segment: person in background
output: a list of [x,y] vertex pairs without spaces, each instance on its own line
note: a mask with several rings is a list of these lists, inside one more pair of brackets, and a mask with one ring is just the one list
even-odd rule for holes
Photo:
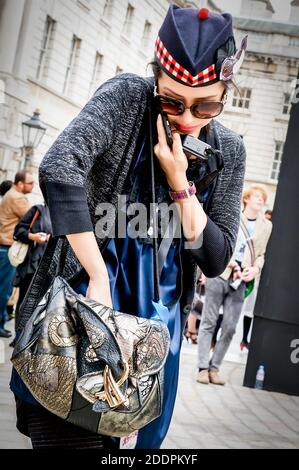
[[[249,283],[259,278],[264,262],[264,256],[272,228],[272,223],[264,218],[261,212],[267,199],[267,194],[262,186],[254,186],[243,192],[243,199],[244,209],[242,213],[236,246],[232,257],[226,269],[219,277],[212,279],[207,279],[206,284],[205,301],[198,336],[198,369],[197,382],[204,384],[211,383],[224,386],[225,382],[219,375],[219,369],[233,337],[241,312],[244,301],[245,291]],[[212,338],[217,322],[221,305],[223,305],[223,320],[221,326],[221,335],[215,346],[211,359],[209,359]]]
[[205,280],[205,275],[197,268],[196,284],[195,293],[190,314],[188,318],[184,335],[188,343],[189,341],[193,344],[197,344],[197,337],[198,325],[200,322],[202,312]]
[[[240,348],[242,352],[244,348],[249,350],[249,344],[248,337],[252,321],[254,308],[257,295],[258,285],[257,281],[254,286],[254,290],[250,296],[246,297],[242,310],[243,320],[243,333],[242,340],[240,343]],[[218,332],[220,330],[223,317],[223,307],[221,307],[220,312],[215,330],[213,336],[211,345],[214,350],[217,340]],[[272,221],[272,210],[266,210],[264,216],[268,220]]]
[[[8,321],[14,318],[14,307],[16,303],[16,299],[18,294],[16,288],[16,290],[14,289],[11,296],[8,301],[6,308],[8,317],[6,321]],[[6,193],[6,192],[10,190],[13,184],[13,181],[9,180],[4,180],[0,185],[0,201]]]
[[10,190],[13,184],[14,183],[10,180],[4,180],[0,185],[0,198],[4,198],[3,197],[9,189]]
[[0,204],[0,337],[7,338],[11,336],[11,332],[5,329],[5,323],[7,320],[7,302],[12,292],[12,283],[15,273],[15,268],[10,264],[8,256],[8,251],[13,242],[13,235],[15,227],[19,221],[30,208],[30,204],[26,195],[32,191],[34,182],[31,174],[27,170],[22,170],[16,173],[14,183],[11,187],[5,194]]
[[[258,291],[259,281],[259,277],[255,283],[253,292],[246,298],[242,309],[243,321],[243,334],[242,339],[240,343],[240,348],[242,352],[244,348],[248,350],[249,348],[249,340],[248,338],[252,322],[254,309]],[[272,216],[273,210],[266,210],[264,216],[267,220],[272,221]]]
[[[42,257],[44,252],[52,230],[51,222],[48,207],[42,204],[32,206],[26,214],[22,218],[15,228],[14,233],[14,239],[29,245],[29,248],[25,260],[17,267],[13,285],[19,288],[19,296],[15,312],[15,327],[18,328],[18,313],[22,302],[25,296],[35,272]],[[34,223],[30,229],[31,223],[34,219]],[[9,346],[14,346],[14,340]]]
[[264,215],[267,220],[272,221],[272,215],[273,211],[271,210],[266,210]]

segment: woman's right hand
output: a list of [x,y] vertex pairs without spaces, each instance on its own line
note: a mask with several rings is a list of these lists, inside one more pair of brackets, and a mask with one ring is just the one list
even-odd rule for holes
[[112,301],[110,289],[109,277],[107,269],[95,237],[94,232],[81,232],[83,233],[68,234],[67,238],[80,263],[87,273],[90,279],[86,295],[86,297],[109,307],[112,308]]
[[113,308],[109,282],[103,282],[103,279],[100,279],[96,280],[90,280],[86,294],[86,297],[102,304],[111,308]]

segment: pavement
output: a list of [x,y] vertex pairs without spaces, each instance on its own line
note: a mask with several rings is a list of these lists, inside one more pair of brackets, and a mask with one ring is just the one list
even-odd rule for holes
[[[245,368],[244,363],[244,357],[238,362],[224,361],[221,373],[227,381],[226,386],[208,385],[199,384],[195,381],[196,365],[196,345],[183,342],[178,393],[173,419],[167,436],[162,446],[163,449],[266,449],[299,449],[299,397],[248,388],[242,386]],[[0,340],[4,348],[5,363],[0,364],[0,449],[31,449],[30,440],[18,432],[15,427],[15,412],[13,396],[8,387],[11,367],[9,359],[12,351],[8,345],[10,340]]]

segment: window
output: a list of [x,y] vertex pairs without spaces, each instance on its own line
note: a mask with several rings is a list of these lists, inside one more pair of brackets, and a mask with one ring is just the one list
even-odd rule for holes
[[142,47],[145,48],[149,45],[149,43],[151,32],[152,24],[148,21],[146,19],[144,26],[143,34],[142,39]]
[[130,4],[128,4],[125,21],[123,29],[123,33],[129,37],[132,30],[133,21],[134,11],[134,7]]
[[77,0],[78,5],[85,10],[88,11],[90,10],[90,0]]
[[117,75],[121,73],[123,73],[123,69],[121,67],[117,66],[116,69],[115,75]]
[[273,180],[278,181],[282,157],[283,150],[283,146],[284,146],[283,142],[277,141],[275,143],[275,153],[274,158],[272,164],[271,173],[270,178]]
[[89,95],[91,95],[95,90],[100,83],[101,81],[101,76],[103,63],[103,59],[104,59],[103,55],[98,52],[96,54],[95,60],[92,77],[90,87]]
[[81,40],[75,35],[73,35],[73,36],[69,58],[66,72],[65,77],[63,89],[63,94],[69,94],[70,90],[70,89],[73,85],[77,67],[78,65],[79,52],[81,43]]
[[235,107],[249,109],[250,100],[251,96],[251,89],[247,88],[240,88],[240,95],[237,90],[234,90],[234,93],[232,102],[232,106]]
[[113,0],[106,0],[105,3],[102,16],[104,19],[109,20],[111,19],[113,6]]
[[284,93],[284,100],[282,113],[287,115],[290,114],[291,106],[291,95],[288,93]]
[[38,81],[39,79],[45,78],[47,70],[49,66],[49,60],[50,52],[53,46],[53,41],[55,21],[49,16],[47,16],[45,24],[43,36],[38,65],[36,77]]

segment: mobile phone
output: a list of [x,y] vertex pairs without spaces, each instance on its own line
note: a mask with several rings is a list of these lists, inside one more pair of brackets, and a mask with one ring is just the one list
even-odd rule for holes
[[231,282],[229,283],[231,284],[229,284],[232,289],[237,290],[241,283],[242,283],[242,279],[241,278],[237,278],[237,279]]
[[166,113],[165,112],[161,112],[161,115],[164,128],[166,134],[166,138],[168,146],[171,148],[172,148],[173,142],[172,134],[169,121]]
[[199,139],[194,137],[191,135],[183,135],[182,137],[181,135],[182,145],[183,149],[188,159],[192,157],[206,161],[209,157],[212,151],[212,149],[210,145]]

